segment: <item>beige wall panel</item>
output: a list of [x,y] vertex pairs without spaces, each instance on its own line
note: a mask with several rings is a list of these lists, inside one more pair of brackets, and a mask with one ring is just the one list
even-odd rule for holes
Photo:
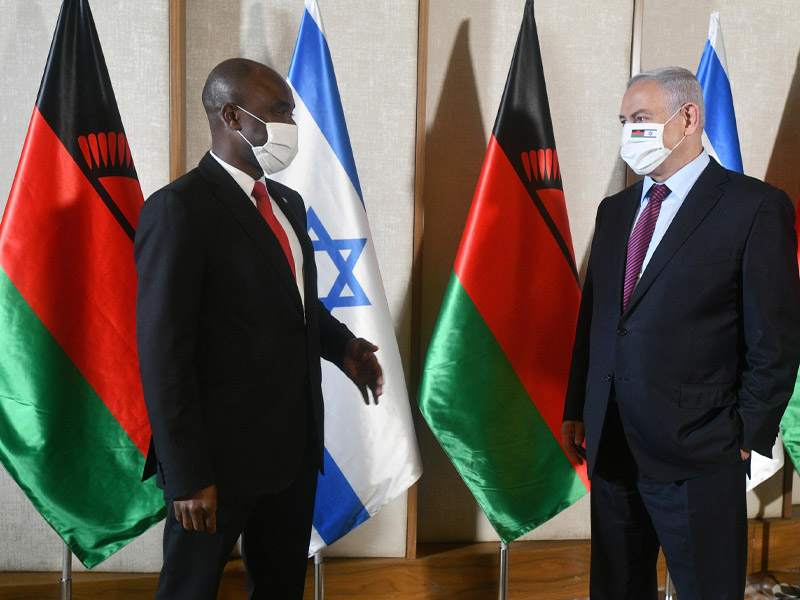
[[[521,0],[500,0],[493,2],[454,2],[431,0],[427,84],[427,137],[424,192],[425,222],[423,269],[422,344],[424,356],[452,268],[502,94],[525,3]],[[573,0],[559,3],[540,1],[534,5],[554,130],[577,262],[583,274],[596,211],[601,198],[624,187],[624,168],[618,157],[618,107],[629,72],[633,3],[629,0],[589,3]],[[466,541],[498,539],[489,523],[425,424],[419,424],[418,431],[425,470],[419,488],[419,541]],[[585,499],[525,537],[532,538],[588,537],[588,503]]]
[[[149,194],[168,181],[168,0],[141,0],[137,2],[118,0],[94,1],[90,3],[120,112],[127,133],[144,195]],[[3,85],[0,89],[0,129],[5,150],[0,159],[0,207],[4,208],[12,183],[43,73],[62,0],[2,0],[3,17],[0,21],[0,69]],[[61,540],[38,513],[6,472],[0,468],[0,570],[27,570],[56,571],[61,569]],[[160,524],[96,568],[98,570],[139,571],[159,570],[161,561]],[[81,568],[75,559],[75,569]]]
[[[796,17],[800,12],[800,3],[795,0],[766,0],[756,3],[739,0],[672,0],[668,2],[651,1],[645,3],[643,31],[642,70],[669,65],[682,66],[696,73],[708,33],[709,16],[713,9],[719,12],[723,34],[745,173],[766,181],[785,190],[796,203],[800,190],[800,69],[800,22]],[[748,512],[750,516],[776,517],[780,515],[781,505],[776,497],[780,492],[779,476],[775,476],[748,495]]]
[[[403,362],[407,372],[410,358],[410,316],[416,99],[417,2],[413,0],[385,0],[368,3],[351,0],[319,0],[365,201]],[[288,70],[304,6],[300,0],[192,0],[187,17],[187,165],[191,169],[210,146],[210,136],[200,97],[205,78],[212,67],[228,57],[241,56],[264,62],[285,75]],[[375,517],[325,552],[330,555],[397,556],[405,555],[406,501],[402,496]]]

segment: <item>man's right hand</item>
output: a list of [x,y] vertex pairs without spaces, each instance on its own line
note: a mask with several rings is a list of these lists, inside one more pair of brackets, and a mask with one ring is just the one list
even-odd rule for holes
[[562,425],[562,437],[564,449],[569,457],[580,466],[586,458],[586,451],[584,446],[585,434],[585,427],[583,422],[579,421],[564,421]]
[[208,487],[191,494],[177,498],[172,502],[176,520],[182,521],[184,529],[212,533],[216,532],[217,487],[213,484]]

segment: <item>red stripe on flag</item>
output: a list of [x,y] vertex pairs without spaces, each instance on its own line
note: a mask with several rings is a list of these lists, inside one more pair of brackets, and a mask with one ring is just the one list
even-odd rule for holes
[[[570,265],[502,149],[492,136],[455,264],[455,271],[463,286],[505,353],[527,392],[558,442],[562,445],[561,428],[563,409],[580,298],[580,292]],[[565,203],[562,190],[543,190],[539,195],[573,254]],[[576,468],[588,487],[585,466]]]
[[[10,279],[143,454],[148,450],[150,432],[138,370],[135,330],[136,276],[133,255],[133,244],[40,113],[35,109],[3,221],[0,236],[0,264]],[[106,188],[135,227],[143,200],[136,180],[123,184],[112,177],[115,184]]]

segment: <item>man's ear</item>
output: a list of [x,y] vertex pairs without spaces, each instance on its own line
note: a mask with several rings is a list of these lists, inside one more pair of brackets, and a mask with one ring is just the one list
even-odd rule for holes
[[697,104],[689,102],[684,107],[684,121],[685,135],[690,136],[701,130],[700,123],[700,110]]
[[229,102],[224,104],[220,110],[220,116],[225,124],[232,129],[237,131],[241,130],[241,125],[238,120],[236,111],[238,107],[234,104]]

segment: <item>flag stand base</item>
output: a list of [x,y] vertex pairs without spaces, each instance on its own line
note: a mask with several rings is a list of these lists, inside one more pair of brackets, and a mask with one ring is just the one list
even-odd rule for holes
[[665,577],[665,593],[664,600],[677,600],[675,593],[675,589],[668,570],[667,569]]
[[501,543],[500,552],[500,564],[499,585],[498,600],[508,600],[508,561],[509,551],[507,543]]
[[62,554],[62,573],[60,583],[60,600],[71,600],[72,566],[72,552],[66,543],[63,543]]
[[314,556],[314,596],[315,600],[324,600],[324,561],[321,552],[317,552]]

